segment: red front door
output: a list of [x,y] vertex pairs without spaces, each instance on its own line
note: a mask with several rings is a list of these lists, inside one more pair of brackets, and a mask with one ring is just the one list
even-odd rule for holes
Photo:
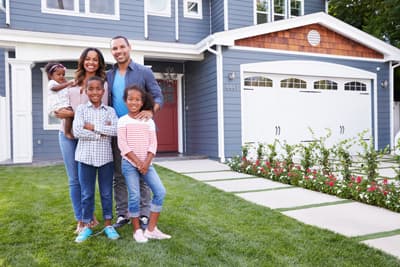
[[177,108],[177,80],[167,80],[157,79],[162,91],[164,99],[164,103],[162,108],[155,116],[155,121],[157,128],[158,148],[158,152],[178,152],[178,139]]

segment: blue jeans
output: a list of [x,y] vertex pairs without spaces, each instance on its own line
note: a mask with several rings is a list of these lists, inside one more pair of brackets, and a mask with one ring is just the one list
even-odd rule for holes
[[122,159],[121,168],[126,181],[126,183],[128,190],[128,208],[130,217],[139,217],[140,207],[139,209],[140,197],[140,191],[139,180],[143,179],[145,182],[151,189],[153,196],[151,203],[150,210],[152,212],[161,212],[166,192],[166,191],[156,171],[152,165],[148,167],[148,172],[144,175],[141,174],[136,167],[135,167],[125,159]]
[[82,221],[82,216],[81,195],[81,187],[79,182],[78,171],[78,164],[75,160],[75,151],[77,144],[78,140],[76,139],[72,140],[65,137],[64,133],[60,131],[59,134],[59,144],[63,159],[66,171],[68,178],[70,197],[72,204],[74,212],[75,218],[78,221]]
[[95,196],[96,178],[96,174],[98,174],[98,181],[101,200],[103,217],[105,220],[112,219],[112,192],[113,174],[114,166],[112,161],[102,166],[98,167],[93,166],[78,162],[78,168],[79,180],[81,185],[82,191],[82,213],[83,219],[82,221],[86,224],[90,223],[93,217],[95,206]]

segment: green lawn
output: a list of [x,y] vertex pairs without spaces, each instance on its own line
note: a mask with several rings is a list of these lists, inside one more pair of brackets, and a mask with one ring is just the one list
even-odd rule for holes
[[[133,241],[131,226],[126,226],[119,230],[121,238],[115,241],[108,240],[104,235],[96,236],[81,244],[74,243],[74,230],[76,225],[74,221],[68,192],[67,179],[62,165],[46,167],[0,167],[0,266],[238,266],[400,266],[400,262],[395,258],[339,235],[300,223],[277,212],[242,200],[230,193],[225,193],[184,176],[162,168],[157,168],[167,190],[166,202],[159,223],[160,229],[173,236],[170,240],[156,241],[152,240],[145,244],[138,244]],[[101,219],[101,211],[97,195],[96,216]]]

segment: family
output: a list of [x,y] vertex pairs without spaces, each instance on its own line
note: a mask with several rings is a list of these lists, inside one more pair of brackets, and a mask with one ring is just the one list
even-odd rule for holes
[[[75,242],[83,242],[93,235],[93,228],[99,224],[94,214],[95,204],[95,187],[97,178],[100,195],[104,225],[103,231],[108,238],[114,240],[120,237],[116,229],[131,222],[133,229],[133,239],[139,243],[144,243],[151,239],[168,239],[172,237],[160,231],[157,227],[158,218],[162,209],[166,191],[152,163],[157,150],[156,128],[153,117],[163,104],[162,92],[150,69],[132,61],[130,54],[132,49],[127,38],[123,36],[116,36],[111,39],[111,52],[117,63],[106,73],[106,65],[101,51],[96,48],[86,48],[80,55],[74,81],[66,81],[65,76],[66,69],[62,64],[50,62],[45,67],[49,80],[49,104],[53,115],[62,120],[62,126],[59,132],[59,143],[69,181],[70,196],[77,224]],[[117,221],[113,224],[113,194],[116,202]]]

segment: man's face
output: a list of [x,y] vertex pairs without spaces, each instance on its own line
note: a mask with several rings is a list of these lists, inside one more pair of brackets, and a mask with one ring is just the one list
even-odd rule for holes
[[118,38],[120,39],[115,39],[111,41],[111,52],[117,63],[122,64],[126,63],[130,61],[130,53],[131,49],[130,45],[126,43],[126,41],[122,38]]

